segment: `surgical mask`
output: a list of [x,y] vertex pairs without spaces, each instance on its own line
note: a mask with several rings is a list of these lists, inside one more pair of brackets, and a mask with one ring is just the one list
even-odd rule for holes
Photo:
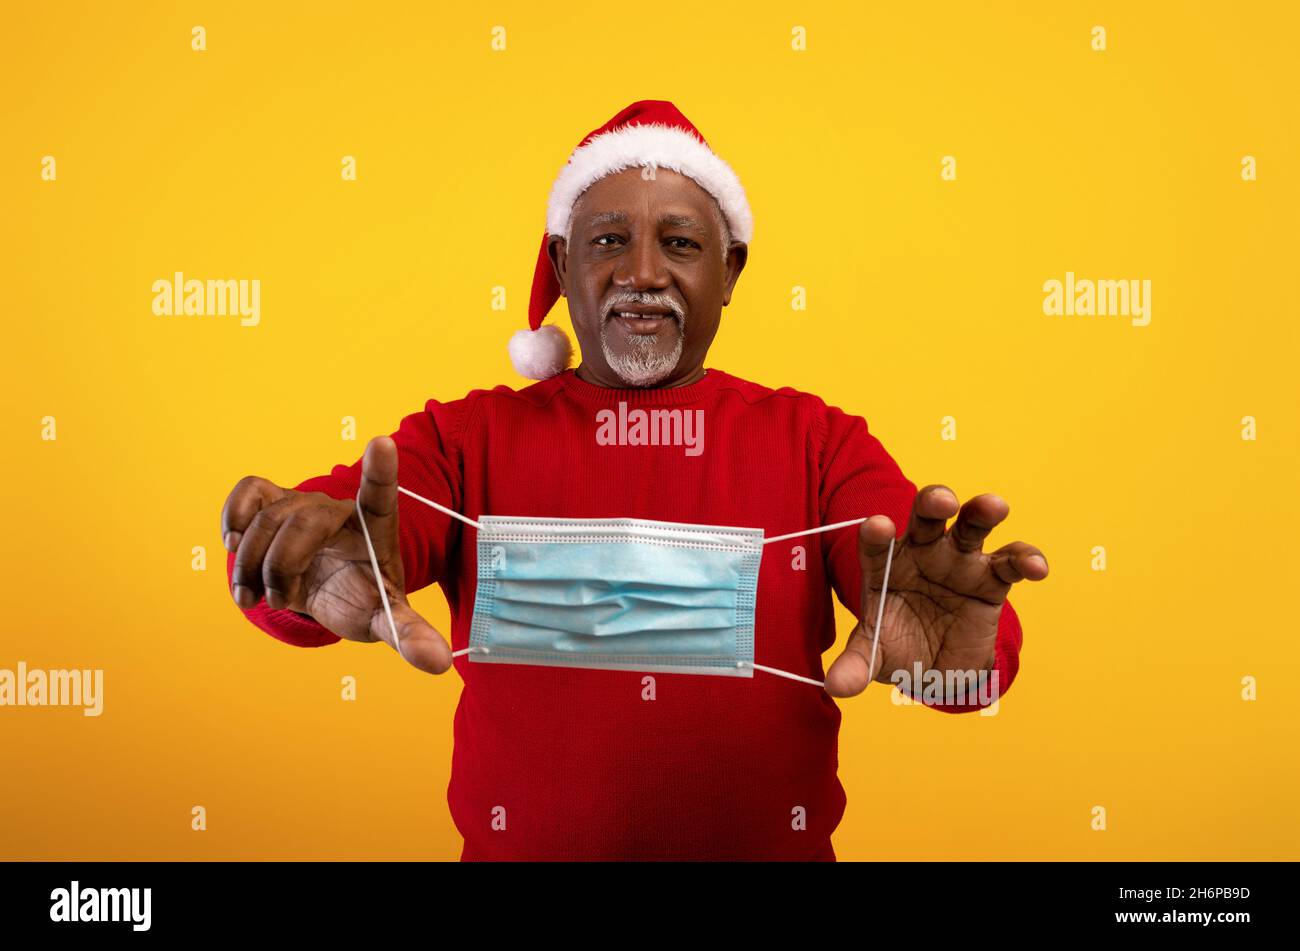
[[[765,544],[859,524],[862,518],[764,539],[763,529],[680,523],[630,518],[591,519],[482,516],[476,521],[399,486],[399,491],[477,529],[478,578],[469,645],[452,656],[469,655],[471,662],[709,675],[752,678],[755,670],[818,686],[823,681],[756,663],[755,614],[759,569]],[[379,567],[358,498],[357,509],[376,579]],[[400,648],[385,588],[378,585],[396,648]],[[871,658],[874,669],[885,591],[882,586]],[[885,567],[885,586],[894,549],[891,539]]]

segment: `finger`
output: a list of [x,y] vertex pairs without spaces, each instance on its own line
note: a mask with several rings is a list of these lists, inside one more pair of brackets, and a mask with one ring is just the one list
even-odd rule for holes
[[362,474],[357,496],[379,564],[386,567],[398,550],[398,527],[397,523],[398,503],[398,451],[395,443],[389,436],[377,436],[370,440],[363,455]]
[[924,545],[932,543],[944,535],[947,520],[958,511],[958,499],[951,489],[942,485],[928,485],[919,491],[914,500],[906,536],[909,544]]
[[883,660],[881,653],[878,649],[873,667],[871,661],[873,637],[859,625],[851,634],[844,649],[827,670],[823,687],[829,696],[842,698],[856,696],[866,689],[879,671]]
[[234,600],[241,609],[248,610],[255,606],[263,593],[262,565],[267,551],[284,521],[298,504],[298,497],[286,496],[257,512],[242,535],[231,574],[231,589]]
[[1047,577],[1049,569],[1046,559],[1042,552],[1036,547],[1024,542],[1017,541],[1004,546],[990,555],[990,567],[994,574],[1005,584],[1013,584],[1023,580],[1039,581]]
[[1005,519],[1009,513],[1009,505],[1000,497],[994,494],[985,493],[968,500],[961,508],[949,534],[951,540],[958,551],[969,552],[979,551],[990,531]]
[[223,506],[221,516],[221,533],[224,547],[230,552],[236,551],[242,534],[259,510],[283,497],[285,490],[265,479],[254,476],[247,476],[240,480],[231,491]]
[[877,515],[869,518],[860,524],[858,531],[858,542],[859,562],[865,589],[867,579],[873,578],[878,571],[882,571],[890,542],[896,538],[896,529],[892,520],[885,515]]
[[393,632],[382,606],[372,618],[371,632],[376,638],[392,645],[406,661],[416,668],[431,674],[441,674],[452,666],[451,649],[444,637],[406,602],[390,599],[390,605],[397,634],[397,642],[393,641]]
[[268,607],[279,610],[284,608],[304,609],[303,576],[319,552],[351,516],[346,506],[330,506],[319,500],[314,503],[309,501],[295,509],[284,521],[269,546],[262,564],[262,581]]

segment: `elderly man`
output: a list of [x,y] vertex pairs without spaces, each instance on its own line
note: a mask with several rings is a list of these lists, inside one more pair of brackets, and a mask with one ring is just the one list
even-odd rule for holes
[[[791,388],[769,388],[704,365],[746,259],[753,221],[739,179],[670,102],[637,102],[580,142],[553,186],[530,302],[530,326],[510,341],[515,368],[540,382],[517,391],[502,385],[449,401],[430,400],[391,436],[372,439],[360,460],[287,489],[255,476],[239,481],[221,512],[232,597],[255,626],[298,647],[386,640],[412,665],[435,675],[455,666],[465,683],[456,715],[449,804],[469,859],[835,859],[830,840],[846,806],[837,772],[838,698],[855,696],[873,682],[904,684],[917,699],[952,713],[982,708],[1005,691],[1016,672],[1021,632],[1006,595],[1014,582],[1048,575],[1043,553],[1019,541],[985,554],[983,540],[1009,513],[1001,497],[981,494],[962,503],[942,484],[917,491],[859,418]],[[405,595],[435,582],[452,610],[451,644],[412,609]],[[843,651],[823,674],[821,655],[835,644],[832,591],[859,619]],[[567,336],[542,321],[560,295],[566,296],[582,359],[572,370]]]

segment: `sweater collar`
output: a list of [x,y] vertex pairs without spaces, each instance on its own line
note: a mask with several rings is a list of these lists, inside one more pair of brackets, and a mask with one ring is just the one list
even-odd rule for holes
[[714,393],[725,375],[720,371],[706,367],[704,376],[697,382],[683,386],[667,388],[610,388],[591,384],[577,377],[575,369],[564,370],[557,378],[560,388],[575,398],[589,404],[612,407],[622,402],[630,406],[649,406],[680,405],[704,400]]

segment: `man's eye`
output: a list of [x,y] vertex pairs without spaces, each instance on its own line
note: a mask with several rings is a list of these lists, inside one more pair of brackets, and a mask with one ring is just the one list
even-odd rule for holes
[[[605,234],[594,239],[592,243],[602,247],[611,247],[613,242],[617,242],[618,236],[611,234]],[[601,243],[608,241],[611,243]]]
[[699,246],[694,240],[683,237],[674,237],[668,239],[668,243],[677,250],[688,250]]

